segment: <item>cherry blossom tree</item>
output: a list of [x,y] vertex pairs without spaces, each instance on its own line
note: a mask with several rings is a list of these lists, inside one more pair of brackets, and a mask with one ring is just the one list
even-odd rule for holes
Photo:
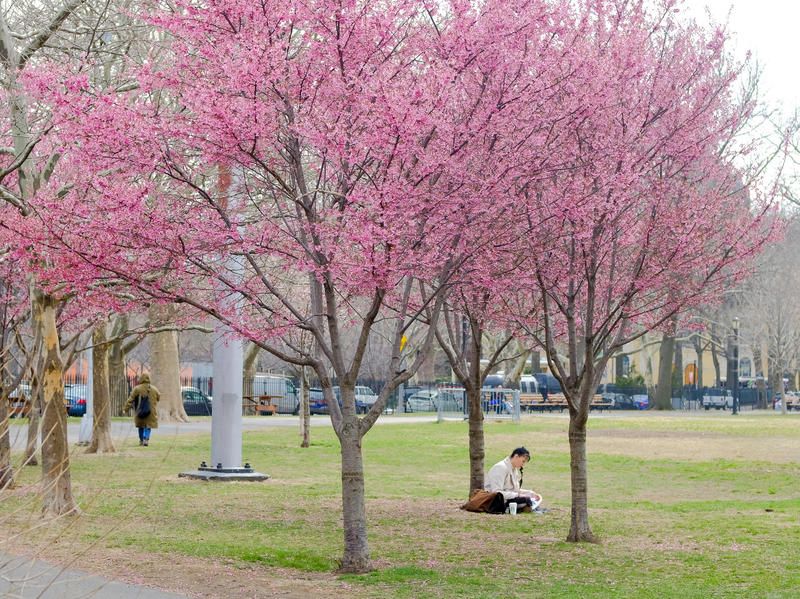
[[563,66],[572,73],[560,99],[563,113],[573,115],[561,133],[562,170],[546,181],[532,179],[519,188],[527,208],[527,277],[524,284],[536,290],[542,317],[527,329],[545,351],[551,371],[559,379],[569,406],[572,498],[570,541],[590,541],[595,538],[589,525],[586,438],[590,402],[610,356],[646,331],[666,327],[689,307],[718,299],[722,289],[740,279],[748,270],[757,251],[770,239],[769,198],[759,194],[757,185],[750,186],[749,202],[743,200],[742,181],[752,181],[749,173],[736,168],[753,148],[732,139],[752,110],[752,103],[738,102],[737,89],[744,66],[732,62],[725,51],[726,33],[721,29],[706,29],[681,18],[678,1],[655,3],[575,2],[575,26],[584,32],[574,40],[574,61]]
[[[479,7],[455,1],[441,11],[431,4],[398,0],[380,4],[320,0],[308,3],[218,1],[202,5],[179,0],[172,11],[155,10],[140,16],[160,32],[159,62],[146,62],[123,98],[117,89],[97,90],[83,73],[44,72],[30,80],[30,92],[52,102],[60,170],[38,197],[37,210],[49,217],[46,235],[26,234],[37,242],[19,248],[19,257],[32,264],[48,263],[38,274],[48,283],[66,279],[78,290],[124,282],[158,302],[184,304],[211,315],[234,332],[289,363],[312,368],[321,382],[341,446],[344,529],[343,571],[369,570],[361,440],[378,418],[393,390],[415,373],[431,344],[446,288],[457,265],[470,256],[463,228],[478,226],[489,197],[498,197],[503,171],[488,178],[481,176],[495,149],[512,147],[500,135],[517,129],[510,108],[523,104],[526,81],[553,63],[543,62],[539,71],[526,68],[538,56],[528,48],[547,48],[552,32],[544,2],[491,2]],[[371,332],[378,322],[391,323],[392,355],[385,367],[388,383],[363,419],[356,414],[354,390]],[[431,326],[419,351],[408,363],[401,363],[401,338],[424,315]],[[352,351],[345,351],[341,333],[348,328],[359,331]],[[291,332],[300,330],[314,338],[309,346],[293,344]],[[341,387],[342,408],[334,398],[329,368]],[[525,23],[522,29],[506,28],[507,23]]]

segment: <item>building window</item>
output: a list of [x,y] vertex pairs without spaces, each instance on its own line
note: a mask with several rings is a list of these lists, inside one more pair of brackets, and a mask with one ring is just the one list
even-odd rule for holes
[[740,359],[739,366],[739,371],[740,369],[739,376],[742,377],[752,377],[752,366],[750,358]]

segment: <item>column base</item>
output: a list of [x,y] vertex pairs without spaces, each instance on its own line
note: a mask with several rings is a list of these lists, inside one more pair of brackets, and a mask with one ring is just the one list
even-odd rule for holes
[[208,467],[203,461],[198,469],[179,473],[178,477],[200,480],[225,482],[226,481],[251,481],[255,482],[262,481],[269,479],[269,475],[254,471],[247,463],[244,467],[236,467],[222,468],[220,464],[217,468]]

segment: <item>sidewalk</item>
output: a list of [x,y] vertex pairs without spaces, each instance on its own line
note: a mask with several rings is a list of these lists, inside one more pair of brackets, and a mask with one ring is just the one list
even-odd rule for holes
[[[160,424],[158,429],[153,432],[153,437],[156,442],[162,442],[174,435],[211,433],[211,418],[200,419],[190,418],[190,422],[175,424]],[[282,415],[278,416],[243,416],[242,431],[251,431],[279,427],[299,427],[299,420],[297,416]],[[131,418],[111,420],[111,435],[115,442],[127,441],[133,445],[138,445],[137,433]],[[27,437],[27,420],[13,419],[9,434],[12,450],[20,451],[25,448]],[[436,414],[429,415],[381,416],[375,424],[404,424],[436,421]],[[68,426],[68,441],[72,447],[78,440],[80,428],[80,420],[70,419]],[[311,420],[312,427],[331,427],[331,422],[329,416],[314,416]]]
[[186,599],[186,596],[161,591],[147,587],[121,583],[77,570],[67,570],[40,560],[32,560],[22,557],[15,557],[0,552],[0,597],[11,599],[79,599],[83,598],[102,599]]

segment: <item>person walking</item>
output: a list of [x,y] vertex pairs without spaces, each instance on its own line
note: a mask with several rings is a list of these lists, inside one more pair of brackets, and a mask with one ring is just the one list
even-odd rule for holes
[[124,406],[124,412],[134,408],[134,423],[138,430],[139,446],[148,446],[152,428],[158,428],[157,406],[160,398],[160,394],[156,387],[151,384],[149,374],[143,372],[138,379],[138,383],[132,390]]

